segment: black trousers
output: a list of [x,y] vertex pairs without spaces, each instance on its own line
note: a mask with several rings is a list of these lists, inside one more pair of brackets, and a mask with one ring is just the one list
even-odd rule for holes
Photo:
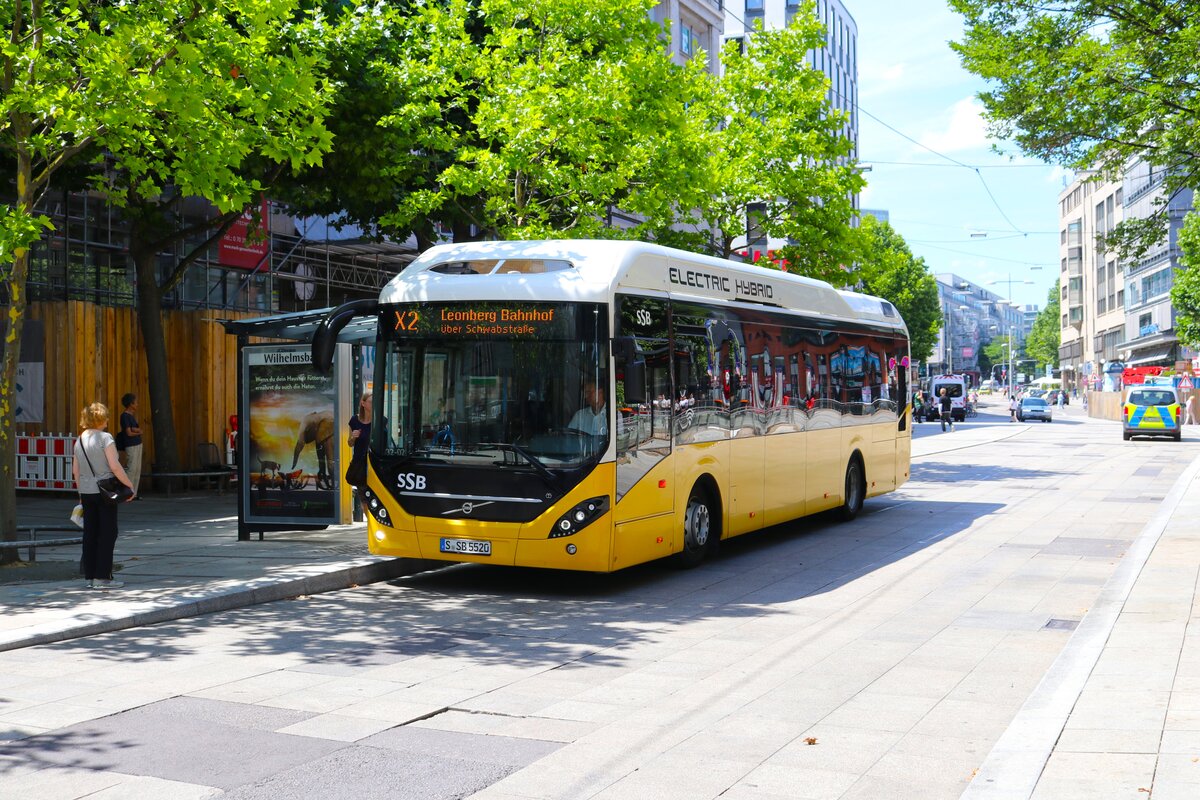
[[118,533],[117,520],[117,506],[104,502],[100,494],[80,494],[83,510],[84,523],[83,534],[83,557],[82,561],[84,576],[87,580],[98,579],[106,580],[112,578],[113,554]]

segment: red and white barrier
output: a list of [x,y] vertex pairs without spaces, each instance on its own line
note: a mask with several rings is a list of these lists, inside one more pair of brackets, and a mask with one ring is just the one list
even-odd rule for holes
[[48,434],[36,436],[17,436],[16,477],[16,488],[29,490],[70,491],[76,489],[72,474],[73,447],[76,439],[75,435],[57,434]]

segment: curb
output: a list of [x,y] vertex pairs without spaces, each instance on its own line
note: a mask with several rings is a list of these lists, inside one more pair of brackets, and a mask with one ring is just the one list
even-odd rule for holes
[[42,624],[0,635],[0,652],[75,639],[278,601],[303,595],[321,594],[356,586],[395,579],[445,566],[444,562],[415,559],[397,558],[354,565],[341,569],[245,589],[219,592],[194,600],[172,603],[168,600],[152,601],[157,607],[123,616],[118,611],[106,617],[81,624],[71,620]]
[[996,743],[959,800],[1028,800],[1032,795],[1065,725],[1097,662],[1134,585],[1172,517],[1200,472],[1200,456],[1181,473],[1153,516],[1146,524],[1122,561],[1101,590],[1094,606],[1084,617],[1062,651]]

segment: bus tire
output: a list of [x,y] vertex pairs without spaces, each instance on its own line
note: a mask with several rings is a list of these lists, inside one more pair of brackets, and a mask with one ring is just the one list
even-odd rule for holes
[[675,557],[676,565],[681,568],[688,569],[698,566],[716,547],[716,543],[720,536],[719,510],[706,489],[698,483],[693,487],[685,509],[683,529],[683,548]]
[[856,452],[851,458],[846,469],[844,500],[839,512],[841,518],[844,522],[854,520],[862,508],[865,498],[865,490],[866,484],[864,471],[861,459]]

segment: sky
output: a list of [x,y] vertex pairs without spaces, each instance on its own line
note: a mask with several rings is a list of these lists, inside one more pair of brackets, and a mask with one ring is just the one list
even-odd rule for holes
[[947,42],[961,38],[963,20],[940,0],[843,0],[858,25],[859,139],[860,162],[872,166],[861,199],[862,208],[888,210],[890,222],[933,273],[953,272],[1021,305],[1034,304],[1042,309],[1059,273],[1058,197],[1068,172],[1024,156],[1014,144],[989,140],[977,94],[987,87],[983,80],[965,70]]

